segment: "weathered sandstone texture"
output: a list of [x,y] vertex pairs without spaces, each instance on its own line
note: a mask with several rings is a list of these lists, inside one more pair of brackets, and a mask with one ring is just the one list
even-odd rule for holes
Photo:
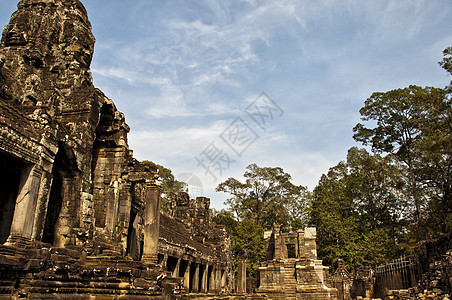
[[260,285],[256,291],[260,294],[265,294],[272,299],[308,299],[316,300],[337,299],[337,289],[326,287],[324,277],[327,267],[322,266],[322,261],[317,259],[316,236],[316,228],[306,228],[297,232],[285,233],[281,231],[281,225],[274,225],[272,231],[266,233],[267,255],[267,262],[265,266],[259,268]]
[[118,298],[179,297],[185,293],[229,292],[231,288],[233,269],[229,252],[229,240],[223,228],[210,223],[208,216],[209,201],[206,197],[194,200],[185,199],[184,205],[175,203],[172,216],[160,213],[160,184],[156,169],[134,159],[127,143],[128,126],[123,114],[116,109],[115,104],[93,85],[90,68],[95,42],[85,8],[79,0],[22,0],[2,34],[0,49],[0,298],[19,297],[57,299],[86,299],[90,297]]

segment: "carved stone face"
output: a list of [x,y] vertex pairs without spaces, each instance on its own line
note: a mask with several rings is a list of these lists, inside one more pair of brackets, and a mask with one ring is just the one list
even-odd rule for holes
[[180,206],[188,206],[188,205],[190,201],[189,195],[186,193],[180,193],[177,198],[177,205]]
[[80,68],[84,69],[88,69],[90,65],[92,59],[94,46],[94,39],[89,28],[81,26],[75,28],[71,26],[65,26],[62,33],[63,39],[61,42],[64,43],[63,53],[66,57],[67,61],[71,61],[70,62],[69,68],[74,69]]
[[3,39],[5,46],[22,46],[27,44],[27,43],[24,32],[24,27],[19,24],[11,24],[13,25],[9,25],[5,26],[2,39]]
[[94,50],[94,44],[95,40],[91,31],[91,26],[84,11],[75,9],[69,9],[57,1],[50,1],[45,7],[41,1],[27,3],[27,6],[21,7],[12,17],[9,25],[5,26],[2,37],[2,45],[6,47],[19,46],[19,48],[29,51],[40,52],[44,54],[48,65],[52,65],[59,64],[59,69],[68,69],[72,71],[80,69],[89,69]]
[[[5,98],[13,99],[23,104],[32,105],[48,102],[47,92],[56,89],[64,89],[68,86],[79,86],[92,82],[91,75],[89,69],[93,54],[95,39],[91,32],[91,27],[85,11],[81,4],[76,0],[22,0],[18,6],[18,10],[14,13],[9,24],[4,28],[0,50],[0,55],[4,62],[0,67],[0,95]],[[34,74],[38,75],[39,79],[35,78]]]

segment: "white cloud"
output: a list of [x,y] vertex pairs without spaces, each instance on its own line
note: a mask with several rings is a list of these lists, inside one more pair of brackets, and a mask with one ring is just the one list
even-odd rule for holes
[[[93,76],[96,84],[125,111],[128,122],[139,123],[140,127],[132,126],[129,141],[138,159],[149,159],[169,167],[175,174],[195,171],[203,178],[206,194],[213,197],[215,185],[196,164],[194,157],[219,135],[263,90],[285,110],[285,116],[244,153],[218,181],[224,180],[228,177],[240,177],[247,165],[255,162],[263,166],[280,166],[292,175],[296,183],[314,187],[321,174],[346,156],[347,149],[353,145],[351,127],[357,122],[363,101],[374,91],[382,91],[414,84],[443,86],[451,80],[437,64],[441,57],[441,50],[450,45],[451,12],[452,6],[450,0],[374,0],[370,1],[354,0],[283,0],[261,1],[252,0],[160,1],[137,0],[133,1],[109,0],[108,8],[100,1],[85,1],[98,40],[92,67]],[[18,0],[1,0],[0,12],[4,11],[7,2],[13,8]]]
[[130,145],[133,149],[138,159],[143,160],[152,158],[157,161],[175,160],[179,160],[187,158],[192,158],[212,141],[217,138],[228,124],[224,121],[215,121],[208,126],[190,127],[182,127],[174,129],[166,129],[162,128],[136,131],[132,130],[129,135]]

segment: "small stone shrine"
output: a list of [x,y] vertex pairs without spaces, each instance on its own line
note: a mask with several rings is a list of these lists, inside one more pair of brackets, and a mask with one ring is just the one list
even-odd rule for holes
[[267,261],[266,265],[259,268],[259,276],[260,284],[257,290],[257,294],[266,294],[271,299],[308,299],[316,300],[337,299],[337,290],[333,288],[328,288],[325,284],[324,275],[327,271],[328,267],[323,266],[321,260],[317,260],[316,237],[316,228],[307,228],[289,233],[283,233],[281,230],[282,225],[274,225],[272,232],[267,232],[265,237],[267,249]]

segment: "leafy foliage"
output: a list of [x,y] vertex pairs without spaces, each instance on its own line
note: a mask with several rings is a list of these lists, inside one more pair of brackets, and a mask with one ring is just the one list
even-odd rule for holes
[[225,225],[228,232],[231,237],[231,246],[232,254],[235,260],[238,261],[245,259],[247,260],[247,273],[249,277],[256,278],[257,274],[257,270],[261,263],[265,261],[265,244],[263,236],[264,232],[263,228],[252,221],[248,219],[240,221],[236,221],[232,212],[225,210],[216,211],[214,209],[211,214],[211,219],[214,223]]
[[246,167],[247,171],[244,174],[245,182],[243,183],[234,178],[229,178],[224,182],[219,184],[216,191],[226,192],[233,196],[226,201],[239,220],[243,220],[248,219],[265,228],[269,228],[275,223],[280,223],[288,226],[294,218],[305,218],[305,212],[307,195],[309,194],[306,187],[294,185],[291,181],[291,176],[283,171],[281,167],[260,167],[255,164],[252,164]]
[[162,183],[162,192],[161,209],[165,211],[167,210],[166,203],[167,205],[167,200],[169,196],[174,195],[180,192],[187,192],[188,185],[184,182],[176,180],[171,170],[162,166],[151,161],[144,161],[141,163],[149,164],[153,166],[157,167],[159,174],[159,178]]
[[338,258],[344,259],[349,266],[353,268],[365,265],[375,265],[398,256],[403,250],[401,245],[404,237],[403,233],[405,223],[403,217],[407,212],[407,204],[399,201],[403,194],[404,183],[399,166],[389,157],[382,157],[378,155],[371,155],[364,149],[351,148],[348,153],[347,160],[330,169],[327,175],[323,175],[314,191],[311,209],[311,222],[317,226],[318,234],[319,256],[328,264],[336,264]]
[[444,202],[450,188],[451,146],[451,104],[444,89],[429,87],[423,88],[416,86],[411,86],[407,88],[394,90],[384,93],[375,93],[366,101],[364,106],[360,111],[363,121],[370,121],[377,124],[372,128],[368,128],[361,124],[356,125],[354,129],[354,139],[366,145],[370,145],[375,153],[389,153],[395,155],[399,161],[407,166],[410,196],[414,202],[415,208],[414,217],[417,224],[418,235],[425,238],[426,232],[422,229],[426,224],[424,215],[426,208],[431,206],[432,196],[429,191],[429,187],[433,188],[432,193],[441,194]]
[[232,237],[232,242],[231,249],[234,257],[237,261],[245,259],[247,260],[247,273],[249,277],[256,278],[257,274],[257,270],[261,263],[265,261],[266,254],[264,238],[264,229],[259,225],[248,219],[236,223]]
[[451,75],[452,75],[452,47],[449,47],[442,51],[444,56],[443,59],[439,64]]

